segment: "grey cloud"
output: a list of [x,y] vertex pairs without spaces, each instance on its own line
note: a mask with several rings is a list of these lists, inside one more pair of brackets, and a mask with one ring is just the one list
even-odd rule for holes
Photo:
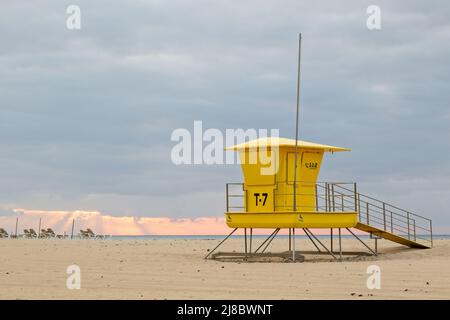
[[[335,179],[360,182],[362,190],[424,212],[442,225],[450,227],[450,219],[441,215],[446,205],[441,201],[427,201],[450,196],[450,186],[439,179],[450,176],[449,102],[450,8],[447,2],[397,1],[377,1],[382,10],[382,31],[368,31],[365,26],[366,8],[372,2],[355,0],[342,3],[331,1],[244,1],[139,1],[131,3],[103,1],[76,1],[82,10],[82,31],[70,31],[65,28],[65,10],[69,2],[42,1],[32,5],[25,1],[8,1],[0,4],[0,28],[3,32],[0,47],[0,179],[0,203],[28,208],[62,210],[81,209],[106,211],[112,214],[187,216],[222,214],[224,182],[242,180],[238,166],[175,166],[170,162],[171,132],[178,127],[192,128],[194,120],[203,120],[205,127],[230,128],[279,128],[282,136],[293,137],[296,77],[297,33],[303,31],[301,130],[302,139],[353,148],[353,152],[327,156],[321,175],[322,180]],[[440,185],[439,192],[430,187],[434,183]],[[418,191],[423,195],[423,202],[417,200]]]

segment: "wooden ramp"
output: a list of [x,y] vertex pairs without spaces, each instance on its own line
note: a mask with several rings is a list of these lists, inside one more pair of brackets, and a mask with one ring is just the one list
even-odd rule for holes
[[416,237],[416,241],[391,233],[363,223],[358,222],[355,228],[359,230],[367,232],[379,237],[404,245],[408,246],[412,248],[417,248],[426,249],[431,248],[431,245],[419,243]]

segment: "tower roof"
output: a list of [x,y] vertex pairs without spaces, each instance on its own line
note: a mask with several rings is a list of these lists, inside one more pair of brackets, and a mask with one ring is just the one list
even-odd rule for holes
[[[265,137],[257,139],[253,140],[243,143],[232,146],[226,147],[225,150],[243,150],[248,149],[267,148],[271,147],[288,148],[295,148],[296,139],[292,139],[275,137]],[[314,149],[323,150],[326,152],[332,152],[349,151],[352,149],[321,144],[300,140],[298,140],[298,148],[306,149]]]

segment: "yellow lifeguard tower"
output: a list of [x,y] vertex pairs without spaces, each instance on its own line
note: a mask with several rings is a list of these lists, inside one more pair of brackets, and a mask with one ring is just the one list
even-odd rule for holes
[[[336,214],[327,213],[325,208],[319,208],[317,198],[320,193],[317,181],[324,152],[331,152],[350,151],[350,149],[302,141],[298,142],[297,158],[295,155],[295,140],[283,138],[262,138],[227,148],[227,150],[234,150],[239,152],[244,178],[243,190],[244,190],[244,212],[231,212],[227,209],[226,217],[227,225],[233,228],[308,228],[353,227],[357,220],[356,208],[354,207]],[[294,177],[297,168],[296,179]],[[294,164],[297,159],[297,166]]]
[[[235,257],[240,255],[246,258],[263,254],[281,229],[289,229],[289,251],[285,252],[284,257],[289,252],[293,260],[297,262],[295,247],[295,229],[301,229],[312,242],[319,252],[327,253],[338,259],[337,252],[342,259],[341,229],[344,228],[364,245],[373,255],[377,255],[377,239],[383,238],[416,248],[428,248],[432,246],[432,227],[431,220],[362,194],[358,191],[355,183],[317,182],[324,152],[332,152],[350,151],[350,149],[298,140],[296,148],[296,141],[292,139],[268,137],[254,140],[226,148],[238,152],[244,178],[244,183],[230,183],[226,185],[226,224],[234,230],[215,248],[205,257],[222,258],[224,253],[212,254],[216,249],[238,229],[244,229],[245,250],[243,254],[235,253],[227,255]],[[252,237],[253,229],[275,229],[255,251],[252,251]],[[331,229],[331,248],[326,247],[309,229]],[[375,239],[375,250],[371,248],[354,233],[351,228],[367,232]],[[338,229],[339,243],[338,250],[333,249],[333,229]],[[247,230],[250,230],[250,243],[248,243]]]
[[[297,261],[295,246],[295,229],[301,229],[319,252],[325,252],[337,259],[336,252],[342,259],[341,229],[344,228],[357,239],[373,254],[377,255],[377,239],[382,238],[415,248],[430,248],[433,242],[432,235],[432,221],[426,218],[360,193],[355,183],[317,182],[322,160],[325,152],[349,151],[349,149],[298,140],[299,125],[301,34],[299,34],[299,47],[297,89],[296,132],[295,140],[277,137],[261,138],[226,148],[238,152],[244,177],[244,183],[230,183],[226,185],[226,224],[234,230],[204,258],[232,257],[241,256],[245,258],[263,254],[281,229],[289,229],[289,252],[293,262]],[[242,255],[236,253],[212,253],[239,229],[244,229],[245,251]],[[275,229],[256,250],[252,250],[252,236],[254,228],[263,229]],[[330,248],[324,245],[310,229],[330,229]],[[375,238],[375,249],[373,250],[353,232],[352,228],[369,233],[371,238]],[[339,243],[338,252],[333,246],[333,229],[338,229]],[[247,228],[250,232],[250,244],[247,240]],[[287,257],[284,252],[281,257]]]

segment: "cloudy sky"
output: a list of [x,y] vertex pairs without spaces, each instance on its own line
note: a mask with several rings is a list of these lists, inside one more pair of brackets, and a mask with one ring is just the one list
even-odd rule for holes
[[[432,218],[437,232],[450,233],[450,4],[446,1],[343,1],[202,1],[163,0],[159,1],[45,1],[5,0],[0,3],[0,215],[0,221],[9,226],[17,215],[29,215],[30,222],[46,214],[63,218],[93,215],[100,229],[103,219],[129,220],[158,219],[175,223],[186,220],[191,229],[193,223],[222,217],[224,209],[224,183],[242,180],[240,168],[235,165],[173,165],[170,156],[174,143],[169,138],[176,128],[193,129],[193,120],[202,120],[205,128],[279,128],[281,136],[294,137],[298,31],[303,33],[301,116],[300,137],[305,140],[352,148],[352,152],[326,156],[320,180],[358,181],[360,191]],[[66,28],[67,8],[72,3],[81,7],[81,30],[70,30]],[[381,7],[381,30],[368,30],[366,9],[371,3]],[[157,232],[150,228],[142,232]]]

